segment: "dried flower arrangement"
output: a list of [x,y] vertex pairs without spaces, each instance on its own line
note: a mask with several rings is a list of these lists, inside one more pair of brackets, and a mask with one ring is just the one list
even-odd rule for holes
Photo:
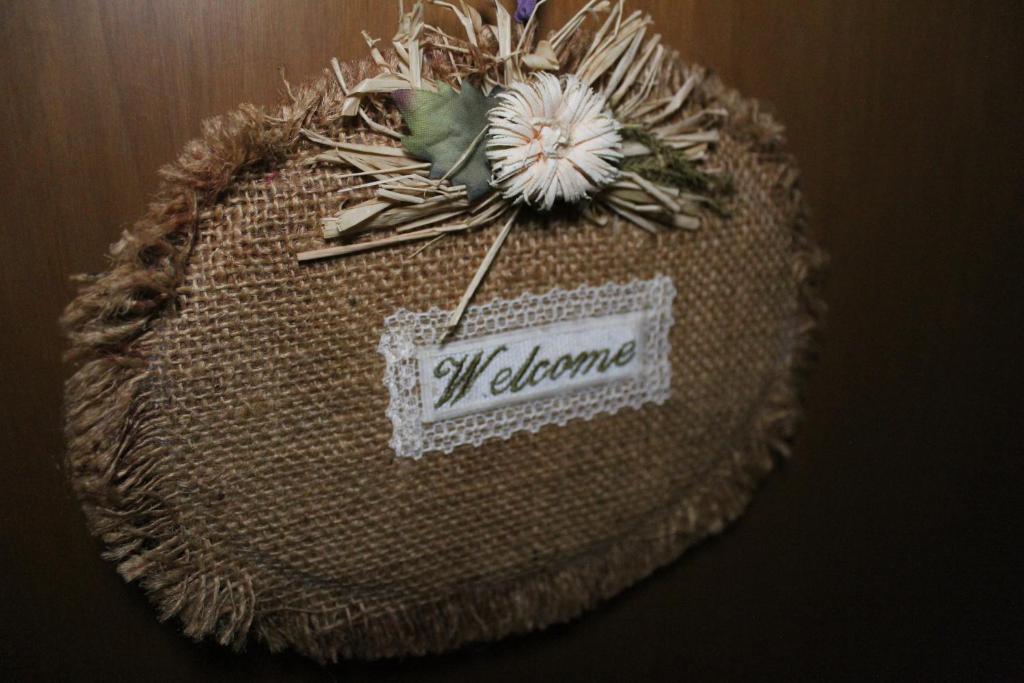
[[[689,70],[679,88],[666,96],[663,79],[670,56],[659,35],[647,36],[651,18],[636,10],[627,16],[624,0],[590,0],[561,28],[538,40],[537,11],[547,0],[520,0],[514,16],[495,0],[495,24],[486,24],[481,13],[466,3],[426,0],[453,13],[466,34],[461,39],[425,22],[423,0],[418,0],[407,13],[400,0],[400,27],[392,42],[395,54],[388,60],[364,33],[379,73],[357,84],[348,84],[336,59],[332,69],[346,97],[343,114],[353,122],[339,141],[305,130],[306,138],[329,149],[314,160],[349,167],[355,184],[344,190],[364,197],[323,222],[324,238],[346,240],[346,244],[299,253],[302,262],[428,239],[422,249],[451,234],[501,223],[500,231],[447,324],[454,329],[523,209],[545,212],[560,204],[578,204],[586,219],[602,227],[619,218],[649,233],[668,228],[697,229],[702,211],[715,208],[714,192],[726,184],[705,162],[725,111],[692,106],[688,99],[705,74],[699,68]],[[590,21],[600,22],[588,50],[570,63],[569,41]],[[388,236],[352,241],[374,231],[389,231]],[[403,120],[409,130],[407,136],[396,129]]]

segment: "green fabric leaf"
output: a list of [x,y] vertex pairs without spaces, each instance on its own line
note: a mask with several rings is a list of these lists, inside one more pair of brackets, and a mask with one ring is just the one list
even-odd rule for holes
[[[395,92],[394,98],[412,134],[403,138],[403,147],[413,157],[431,162],[430,178],[442,178],[449,172],[488,124],[487,114],[497,103],[496,96],[485,97],[481,91],[465,81],[459,93],[446,84],[440,84],[437,93],[424,90]],[[449,179],[455,185],[465,185],[471,202],[489,191],[491,173],[484,140],[480,140],[473,153]]]

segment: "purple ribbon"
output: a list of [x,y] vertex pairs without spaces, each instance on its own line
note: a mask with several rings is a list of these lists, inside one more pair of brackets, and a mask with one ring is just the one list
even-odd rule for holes
[[514,17],[515,21],[519,23],[524,24],[528,21],[534,12],[539,0],[517,0],[517,8]]

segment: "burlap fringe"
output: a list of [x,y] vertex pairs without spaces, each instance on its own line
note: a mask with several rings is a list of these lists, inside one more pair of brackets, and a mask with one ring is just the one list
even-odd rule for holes
[[[160,436],[166,433],[147,346],[161,318],[175,312],[201,211],[211,206],[241,171],[294,152],[301,127],[321,127],[339,119],[344,96],[330,76],[297,91],[275,117],[250,106],[205,124],[203,139],[190,143],[178,161],[162,171],[162,187],[149,211],[112,249],[110,270],[85,285],[62,318],[70,340],[68,357],[81,365],[66,386],[67,469],[74,488],[82,500],[92,532],[102,540],[124,579],[141,583],[165,619],[178,616],[187,635],[241,647],[252,633],[274,650],[292,647],[323,662],[345,657],[370,658],[441,651],[497,633],[521,632],[570,619],[678,556],[687,546],[721,529],[743,511],[759,479],[772,468],[772,453],[788,454],[788,441],[798,417],[800,379],[813,357],[814,332],[825,309],[818,295],[818,277],[825,258],[806,237],[804,212],[793,216],[793,274],[801,289],[791,353],[756,414],[751,416],[748,447],[706,482],[688,510],[668,512],[614,546],[576,557],[542,575],[525,576],[514,584],[489,586],[367,620],[350,613],[260,612],[255,588],[242,568],[211,559],[200,539],[192,538],[177,519],[174,499],[159,494],[154,464],[174,454]],[[710,79],[703,85],[705,97],[719,100],[733,111],[727,133],[752,142],[764,155],[781,155],[781,128],[749,102]],[[775,191],[798,194],[795,172],[783,174]]]

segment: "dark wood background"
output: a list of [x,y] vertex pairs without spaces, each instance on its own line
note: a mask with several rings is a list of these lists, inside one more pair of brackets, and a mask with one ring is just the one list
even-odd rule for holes
[[[816,234],[832,254],[829,327],[794,459],[771,478],[741,523],[598,611],[564,627],[443,657],[319,668],[292,655],[273,656],[255,644],[243,656],[187,641],[172,623],[160,625],[140,589],[124,585],[98,553],[60,471],[62,346],[56,319],[73,294],[70,274],[103,269],[106,246],[140,213],[156,183],[156,170],[200,131],[200,121],[244,102],[273,104],[282,94],[281,68],[293,83],[315,76],[334,55],[344,60],[364,54],[358,28],[388,38],[393,32],[398,3],[379,0],[6,0],[0,3],[0,229],[0,670],[12,679],[183,680],[658,680],[776,678],[1018,678],[1024,676],[1022,399],[1024,167],[1022,86],[1024,7],[1020,2],[941,2],[814,0],[633,0],[631,5],[651,11],[670,40],[686,57],[710,65],[747,94],[774,103],[803,166]],[[582,0],[550,0],[547,25],[563,21]]]

